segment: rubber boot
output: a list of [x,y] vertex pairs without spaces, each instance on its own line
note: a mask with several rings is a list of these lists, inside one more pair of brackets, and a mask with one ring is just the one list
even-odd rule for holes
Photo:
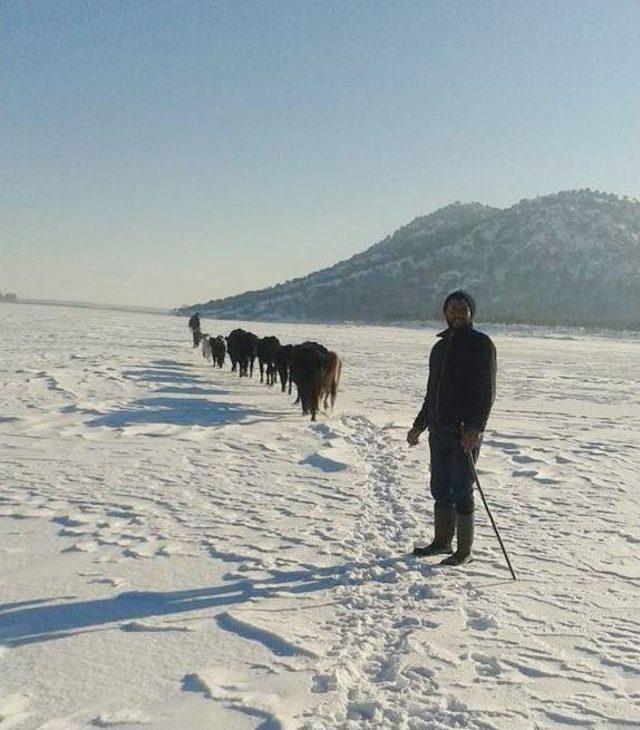
[[432,543],[426,546],[415,546],[412,554],[419,557],[441,554],[451,553],[453,549],[452,546],[452,541],[455,530],[456,520],[456,515],[454,509],[449,507],[444,507],[436,505],[434,509],[434,528],[435,534]]
[[440,562],[443,565],[463,565],[471,561],[472,557],[472,548],[474,536],[474,512],[466,514],[457,514],[457,548],[454,554]]

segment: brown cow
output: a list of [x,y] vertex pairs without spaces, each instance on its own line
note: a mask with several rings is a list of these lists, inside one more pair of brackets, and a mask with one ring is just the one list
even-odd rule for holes
[[327,348],[315,342],[306,342],[294,347],[292,355],[290,373],[291,380],[296,384],[298,391],[298,400],[301,404],[303,414],[311,413],[311,420],[315,421],[321,398],[324,398],[324,407],[327,408],[330,401],[332,408],[335,403],[342,365],[337,353],[328,351]]

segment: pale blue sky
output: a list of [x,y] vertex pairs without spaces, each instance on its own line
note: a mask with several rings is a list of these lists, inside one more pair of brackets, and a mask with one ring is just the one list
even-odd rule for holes
[[269,285],[330,264],[364,249],[413,218],[459,199],[506,207],[523,198],[583,186],[640,197],[640,3],[634,0],[515,0],[333,1],[4,0],[3,7],[3,233],[0,257],[0,291],[12,290],[25,297],[77,299],[115,303],[175,306]]

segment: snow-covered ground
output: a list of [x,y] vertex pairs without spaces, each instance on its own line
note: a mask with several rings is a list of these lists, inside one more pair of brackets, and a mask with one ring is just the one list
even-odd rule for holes
[[[640,726],[640,593],[638,496],[640,465],[640,340],[630,337],[564,337],[490,328],[499,352],[499,388],[478,471],[520,580],[512,582],[479,499],[476,561],[463,568],[440,568],[435,560],[408,557],[413,542],[430,538],[432,517],[426,441],[409,450],[404,437],[425,392],[427,355],[436,330],[249,323],[256,334],[277,334],[284,343],[316,338],[343,355],[344,375],[336,410],[312,425],[281,392],[212,368],[190,346],[186,320],[167,316],[29,306],[1,305],[0,517],[2,567],[0,728],[70,729],[90,727],[217,728],[516,728]],[[237,323],[204,321],[209,333],[228,333]]]

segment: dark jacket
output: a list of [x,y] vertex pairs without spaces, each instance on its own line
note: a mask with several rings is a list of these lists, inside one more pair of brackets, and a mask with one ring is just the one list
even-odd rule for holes
[[189,319],[188,326],[193,330],[199,330],[201,326],[199,315],[195,314]]
[[458,428],[462,425],[467,429],[484,430],[495,398],[496,362],[496,351],[490,337],[477,331],[471,325],[459,330],[450,328],[438,334],[441,339],[432,349],[429,360],[429,372],[427,390],[423,405],[413,425],[423,431],[428,428],[433,431],[445,429]]

